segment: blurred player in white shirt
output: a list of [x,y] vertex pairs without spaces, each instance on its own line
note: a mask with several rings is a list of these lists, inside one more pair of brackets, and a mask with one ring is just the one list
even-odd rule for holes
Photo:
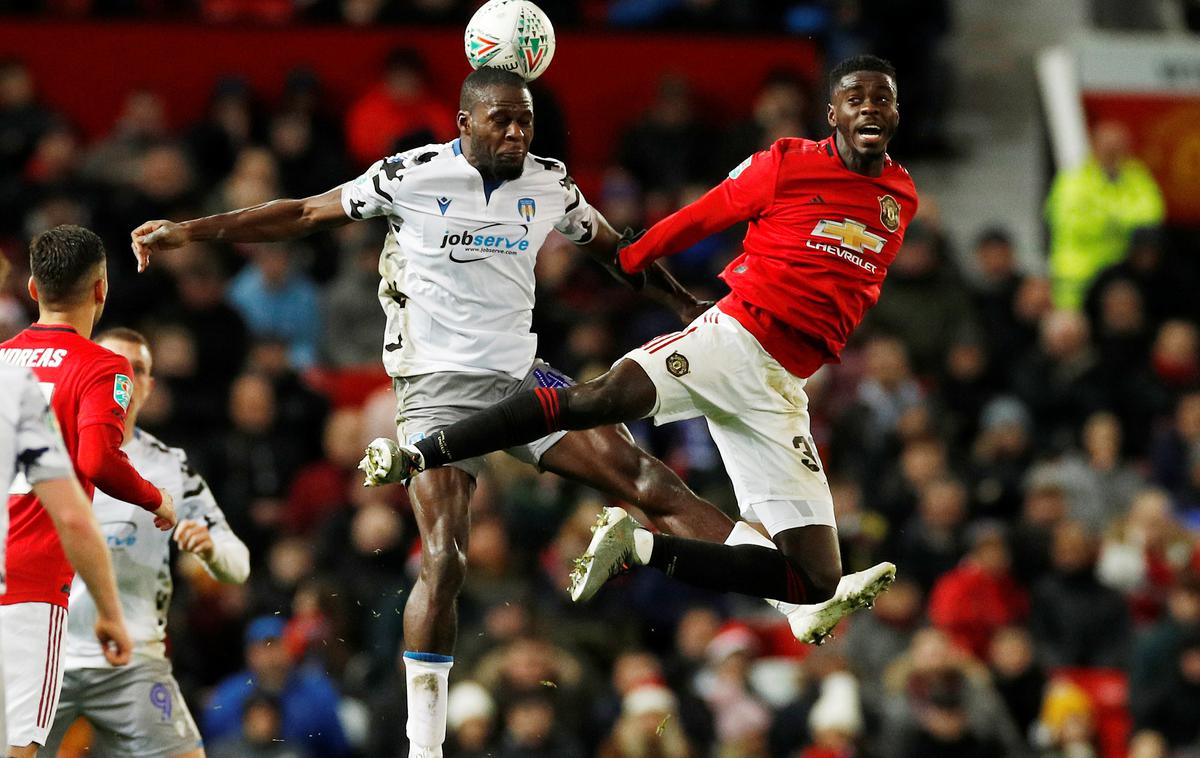
[[[93,508],[111,552],[122,606],[133,637],[133,659],[129,666],[115,670],[86,632],[97,614],[95,599],[77,578],[71,588],[64,662],[65,675],[58,710],[47,741],[47,755],[55,755],[68,726],[80,715],[93,725],[102,755],[144,758],[201,758],[204,754],[200,733],[181,695],[165,652],[166,620],[173,588],[170,564],[170,534],[154,528],[152,513],[97,491]],[[250,570],[248,549],[231,530],[205,481],[189,464],[185,451],[169,447],[135,426],[138,414],[153,389],[152,359],[146,338],[131,329],[114,329],[97,336],[96,343],[128,359],[134,371],[134,390],[128,410],[123,450],[137,470],[171,493],[180,519],[172,537],[181,549],[198,557],[212,576],[226,583],[245,583]]]
[[[126,629],[107,550],[86,496],[75,477],[74,470],[61,442],[51,410],[31,371],[0,362],[0,385],[6,389],[0,393],[0,484],[7,493],[17,479],[29,485],[53,520],[68,558],[82,579],[96,595],[90,641],[100,657],[112,666],[126,665],[130,658],[131,642]],[[0,565],[4,564],[4,546],[8,525],[8,510],[4,507],[0,512]],[[0,744],[7,744],[3,688],[0,689]],[[3,575],[0,575],[0,595],[3,591]]]

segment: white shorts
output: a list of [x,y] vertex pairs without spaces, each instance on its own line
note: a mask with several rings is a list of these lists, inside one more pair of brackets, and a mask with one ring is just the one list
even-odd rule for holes
[[784,369],[736,319],[713,307],[680,332],[660,336],[623,356],[642,366],[657,389],[657,403],[650,414],[657,425],[704,415],[733,485],[743,518],[763,524],[771,535],[790,528],[812,525],[835,526],[832,498],[825,473],[810,433],[805,381]]
[[2,651],[8,737],[8,745],[21,747],[34,743],[44,745],[56,712],[63,678],[61,656],[65,641],[67,609],[50,603],[28,602],[0,606],[0,644]]

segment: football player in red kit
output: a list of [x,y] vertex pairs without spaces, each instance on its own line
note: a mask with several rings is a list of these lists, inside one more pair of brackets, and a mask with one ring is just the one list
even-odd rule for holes
[[[175,525],[172,497],[140,476],[121,450],[125,413],[132,394],[132,369],[126,359],[92,342],[89,338],[102,312],[107,294],[106,258],[102,241],[92,232],[77,226],[60,226],[38,235],[31,244],[29,292],[39,306],[39,321],[0,346],[0,360],[32,369],[56,416],[68,454],[89,501],[97,486],[112,496],[136,504],[155,514],[155,526],[166,531]],[[3,661],[10,757],[35,756],[53,721],[64,671],[59,663],[73,573],[50,517],[24,480],[14,482],[8,498],[10,521],[7,543],[7,586],[2,601]]]
[[827,120],[834,133],[822,141],[786,138],[743,162],[716,188],[666,219],[619,252],[620,267],[631,274],[738,222],[750,222],[741,253],[721,274],[732,292],[682,331],[660,337],[629,353],[602,377],[573,387],[542,389],[520,394],[403,448],[390,440],[373,441],[362,464],[370,480],[397,479],[427,468],[505,448],[556,429],[579,429],[652,416],[658,424],[704,415],[732,481],[744,519],[761,524],[771,539],[739,521],[723,545],[648,532],[619,508],[607,508],[572,578],[571,595],[577,600],[588,598],[622,565],[649,565],[697,586],[771,598],[785,612],[798,639],[820,643],[843,616],[869,603],[894,580],[895,566],[887,562],[843,578],[831,493],[809,429],[805,380],[824,363],[836,362],[851,333],[880,296],[881,285],[919,203],[911,176],[885,153],[899,122],[895,73],[890,63],[869,55],[842,61],[831,73]]

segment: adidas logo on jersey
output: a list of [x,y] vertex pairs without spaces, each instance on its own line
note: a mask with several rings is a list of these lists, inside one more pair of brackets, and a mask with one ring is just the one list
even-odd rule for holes
[[807,204],[826,204],[826,201],[818,194],[811,197]]

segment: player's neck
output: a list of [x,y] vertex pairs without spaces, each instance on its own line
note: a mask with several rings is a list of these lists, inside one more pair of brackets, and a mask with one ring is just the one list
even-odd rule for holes
[[79,307],[63,310],[40,308],[38,324],[46,326],[68,326],[74,329],[78,334],[86,339],[90,339],[94,328],[94,310],[90,308]]
[[865,156],[854,151],[845,140],[840,132],[835,132],[835,146],[844,166],[849,170],[864,176],[875,177],[881,176],[883,172],[885,155],[881,154],[877,156]]

